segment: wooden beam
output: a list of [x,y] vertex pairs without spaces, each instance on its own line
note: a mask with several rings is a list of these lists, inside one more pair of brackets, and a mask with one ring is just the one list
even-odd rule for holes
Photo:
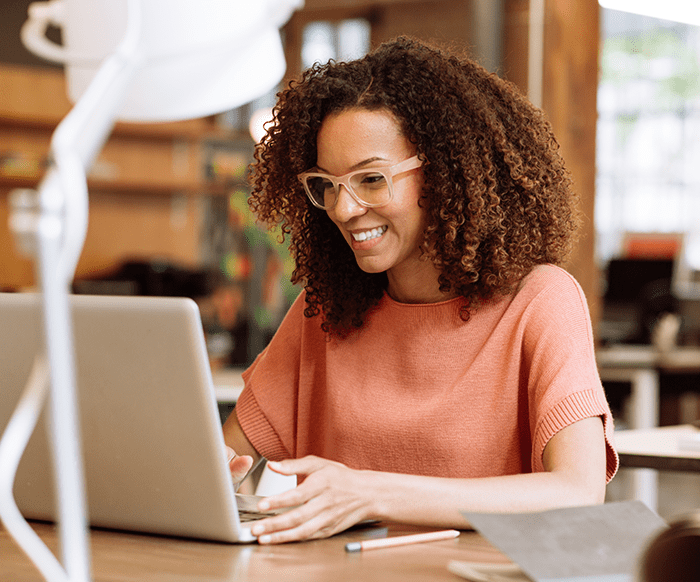
[[528,86],[528,44],[529,22],[529,0],[504,0],[504,30],[503,47],[503,64],[502,75],[515,84],[526,94]]
[[599,8],[597,2],[589,0],[545,0],[545,21],[543,77],[543,108],[550,119],[561,147],[561,151],[573,176],[574,186],[580,196],[585,220],[579,245],[571,263],[570,270],[580,283],[586,293],[594,324],[598,321],[600,308],[599,287],[599,274],[595,259],[595,229],[594,218],[596,162],[597,88],[599,54]]
[[[568,167],[573,176],[575,188],[581,199],[584,218],[580,242],[569,269],[581,284],[586,294],[594,326],[599,318],[600,306],[599,272],[595,260],[595,232],[594,217],[595,195],[595,151],[597,112],[597,87],[599,40],[599,7],[593,0],[544,0],[544,46],[542,68],[542,106],[552,124]],[[530,0],[505,0],[504,29],[504,76],[516,84],[527,95],[529,86],[528,70],[529,62]]]

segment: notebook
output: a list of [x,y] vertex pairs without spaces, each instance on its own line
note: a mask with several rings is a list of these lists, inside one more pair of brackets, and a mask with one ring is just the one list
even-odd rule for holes
[[[194,301],[183,298],[73,295],[70,299],[73,313],[78,394],[88,510],[91,526],[229,542],[253,541],[249,526],[239,518],[238,506],[242,500],[250,507],[255,504],[236,495],[227,466],[220,420],[198,307]],[[36,354],[42,343],[42,321],[39,295],[0,293],[0,430],[4,430],[24,387]],[[17,505],[27,519],[54,521],[54,489],[43,413],[19,466],[14,488]]]

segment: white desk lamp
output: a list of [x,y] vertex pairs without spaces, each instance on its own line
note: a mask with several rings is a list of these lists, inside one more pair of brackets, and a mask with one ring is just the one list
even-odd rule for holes
[[[37,190],[17,190],[12,193],[13,210],[9,222],[21,250],[35,258],[36,278],[42,291],[46,354],[38,354],[26,388],[0,442],[0,520],[47,580],[78,582],[90,580],[90,558],[77,407],[72,328],[68,295],[87,230],[88,204],[86,173],[107,139],[115,121],[172,121],[225,111],[248,102],[272,89],[283,77],[285,64],[279,29],[304,0],[53,0],[29,5],[29,19],[21,31],[25,46],[40,56],[66,64],[69,96],[76,104],[52,135],[50,167]],[[17,467],[40,414],[49,384],[49,417],[62,561],[58,560],[23,519],[14,501],[13,488]],[[49,24],[61,26],[65,45],[54,45],[44,37]]]
[[634,13],[661,19],[696,25],[700,25],[700,3],[696,0],[599,0],[599,4],[604,7],[615,10]]

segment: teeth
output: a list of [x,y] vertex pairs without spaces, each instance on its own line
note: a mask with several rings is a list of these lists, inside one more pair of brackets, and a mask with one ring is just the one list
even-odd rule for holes
[[381,226],[383,227],[376,228],[366,231],[358,233],[351,233],[354,239],[359,242],[370,240],[378,237],[384,234],[387,230],[387,226]]

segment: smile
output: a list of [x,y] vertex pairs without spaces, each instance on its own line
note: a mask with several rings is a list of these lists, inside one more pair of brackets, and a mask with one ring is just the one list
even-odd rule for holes
[[355,241],[361,242],[374,239],[379,237],[383,235],[386,231],[388,227],[386,225],[381,227],[375,228],[367,231],[356,233],[351,233]]

